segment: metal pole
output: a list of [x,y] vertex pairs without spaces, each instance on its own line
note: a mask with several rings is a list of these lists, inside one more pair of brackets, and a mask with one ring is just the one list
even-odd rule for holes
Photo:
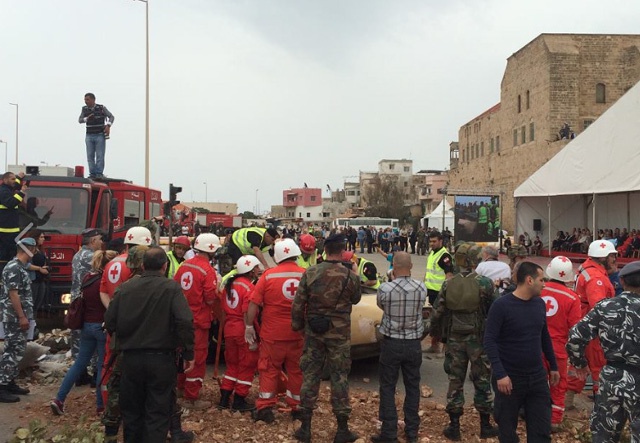
[[549,195],[548,197],[548,202],[547,200],[548,208],[548,245],[549,257],[553,256],[552,255],[552,246],[551,233],[552,229],[551,214],[551,199]]
[[145,0],[146,20],[146,89],[145,112],[145,186],[149,188],[150,172],[149,170],[150,166],[150,154],[149,137],[150,133],[149,120],[149,48],[149,13],[148,0]]
[[5,145],[5,164],[4,171],[7,172],[8,166],[8,142],[1,140],[0,139],[0,143],[6,144]]
[[205,203],[209,202],[208,201],[208,187],[207,182],[203,182],[203,183],[205,186]]
[[17,103],[8,103],[11,105],[16,107],[16,112],[15,133],[15,147],[16,151],[15,156],[15,164],[18,165],[19,140],[19,104]]

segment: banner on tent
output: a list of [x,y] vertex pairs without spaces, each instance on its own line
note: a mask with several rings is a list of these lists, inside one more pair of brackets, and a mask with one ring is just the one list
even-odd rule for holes
[[497,195],[488,195],[484,196],[472,195],[455,195],[454,216],[456,237],[456,241],[491,242],[497,242],[501,225],[501,216],[500,197]]

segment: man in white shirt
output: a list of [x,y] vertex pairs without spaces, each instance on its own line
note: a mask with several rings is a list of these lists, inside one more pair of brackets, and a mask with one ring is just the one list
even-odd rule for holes
[[511,280],[511,270],[508,264],[499,260],[499,252],[497,248],[493,246],[486,246],[482,248],[482,261],[476,268],[476,273],[479,275],[484,276],[490,279],[494,282],[501,280]]

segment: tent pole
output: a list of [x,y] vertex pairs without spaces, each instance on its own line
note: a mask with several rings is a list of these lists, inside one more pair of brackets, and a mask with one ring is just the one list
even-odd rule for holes
[[593,193],[592,206],[592,230],[593,240],[597,239],[596,234],[596,195],[597,194]]
[[548,210],[548,245],[549,257],[551,257],[552,244],[551,239],[551,229],[552,231],[551,224],[551,199],[549,195],[548,197],[548,202],[547,200]]

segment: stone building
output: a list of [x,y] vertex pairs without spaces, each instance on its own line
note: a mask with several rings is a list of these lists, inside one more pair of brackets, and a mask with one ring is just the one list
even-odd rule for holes
[[513,233],[515,222],[515,204],[513,196],[514,189],[565,146],[573,135],[563,139],[562,128],[566,122],[577,136],[627,91],[640,80],[640,35],[612,35],[542,34],[509,57],[501,85],[500,102],[460,127],[457,142],[450,145],[449,193],[501,194],[503,198],[503,227]]

